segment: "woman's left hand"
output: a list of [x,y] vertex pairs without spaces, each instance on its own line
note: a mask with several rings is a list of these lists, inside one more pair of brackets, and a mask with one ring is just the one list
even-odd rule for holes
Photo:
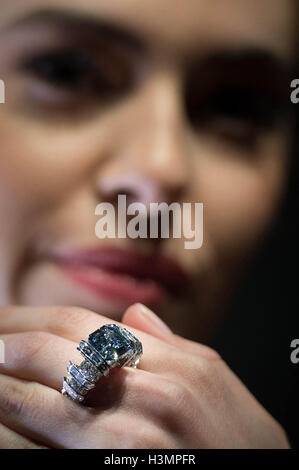
[[214,350],[175,335],[151,312],[138,304],[127,309],[122,321],[142,341],[144,352],[138,369],[124,368],[112,371],[109,376],[101,379],[89,399],[88,406],[81,406],[62,396],[60,392],[68,361],[80,362],[76,348],[80,340],[104,324],[111,323],[110,319],[80,308],[70,307],[0,307],[0,334],[5,346],[5,363],[0,365],[0,448],[44,447],[49,448],[186,448],[288,448],[289,444],[283,429],[255,399]]

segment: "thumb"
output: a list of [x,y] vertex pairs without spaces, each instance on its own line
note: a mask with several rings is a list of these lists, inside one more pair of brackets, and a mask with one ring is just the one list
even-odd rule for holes
[[125,312],[122,319],[122,323],[126,325],[144,332],[151,335],[188,353],[202,357],[211,360],[220,360],[221,358],[218,353],[209,347],[184,338],[172,333],[168,326],[152,311],[142,304],[138,303],[129,307]]
[[142,304],[138,303],[129,307],[125,312],[123,316],[122,321],[126,325],[144,332],[160,339],[167,342],[171,343],[174,336],[169,327],[152,311]]

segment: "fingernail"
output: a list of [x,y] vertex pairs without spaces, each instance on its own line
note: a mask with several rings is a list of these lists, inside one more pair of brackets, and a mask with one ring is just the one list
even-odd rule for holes
[[158,328],[166,333],[172,333],[171,329],[151,310],[147,307],[142,304],[138,304],[141,314],[148,320]]

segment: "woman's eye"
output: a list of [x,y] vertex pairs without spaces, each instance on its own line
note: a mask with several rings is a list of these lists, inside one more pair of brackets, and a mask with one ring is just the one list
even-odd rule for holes
[[281,105],[275,96],[271,96],[271,93],[240,85],[233,85],[218,89],[205,95],[203,94],[187,101],[187,112],[190,121],[195,128],[202,129],[208,129],[230,139],[235,139],[240,142],[243,139],[245,143],[258,136],[262,131],[269,130],[275,125],[278,120],[281,109]]
[[27,71],[35,75],[36,77],[58,86],[62,87],[75,88],[86,84],[96,78],[97,72],[93,64],[85,55],[79,53],[70,52],[66,53],[54,53],[39,57],[34,58],[27,63],[25,67]]
[[125,60],[113,55],[106,51],[95,56],[91,54],[75,50],[65,50],[67,51],[52,52],[34,57],[26,61],[22,68],[25,72],[29,86],[27,86],[27,99],[32,99],[32,102],[40,102],[57,107],[60,102],[62,107],[72,106],[74,105],[83,106],[89,102],[95,103],[99,100],[104,101],[102,100],[114,98],[128,91],[132,84],[132,71],[130,65]]
[[252,146],[257,144],[262,136],[276,128],[288,112],[287,80],[288,69],[274,58],[260,51],[232,52],[228,51],[209,57],[201,62],[191,66],[186,77],[185,96],[186,113],[190,123],[196,132],[202,132],[222,138],[242,146]]
[[254,90],[238,87],[231,87],[219,91],[210,97],[210,101],[205,102],[206,111],[209,118],[220,117],[229,118],[235,120],[240,120],[249,122],[258,126],[267,126],[271,125],[274,116],[271,112],[272,105],[265,97]]

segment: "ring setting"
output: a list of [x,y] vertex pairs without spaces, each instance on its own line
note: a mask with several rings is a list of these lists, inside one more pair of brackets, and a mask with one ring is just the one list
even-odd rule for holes
[[79,366],[70,361],[67,368],[68,374],[63,380],[63,387],[61,393],[65,396],[79,403],[83,404],[89,391],[93,389],[100,378],[108,375],[110,370],[116,367],[120,368],[124,366],[132,367],[136,368],[143,351],[142,344],[130,331],[115,324],[109,324],[103,326],[89,335],[88,341],[82,340],[77,348],[84,358],[83,362]]

